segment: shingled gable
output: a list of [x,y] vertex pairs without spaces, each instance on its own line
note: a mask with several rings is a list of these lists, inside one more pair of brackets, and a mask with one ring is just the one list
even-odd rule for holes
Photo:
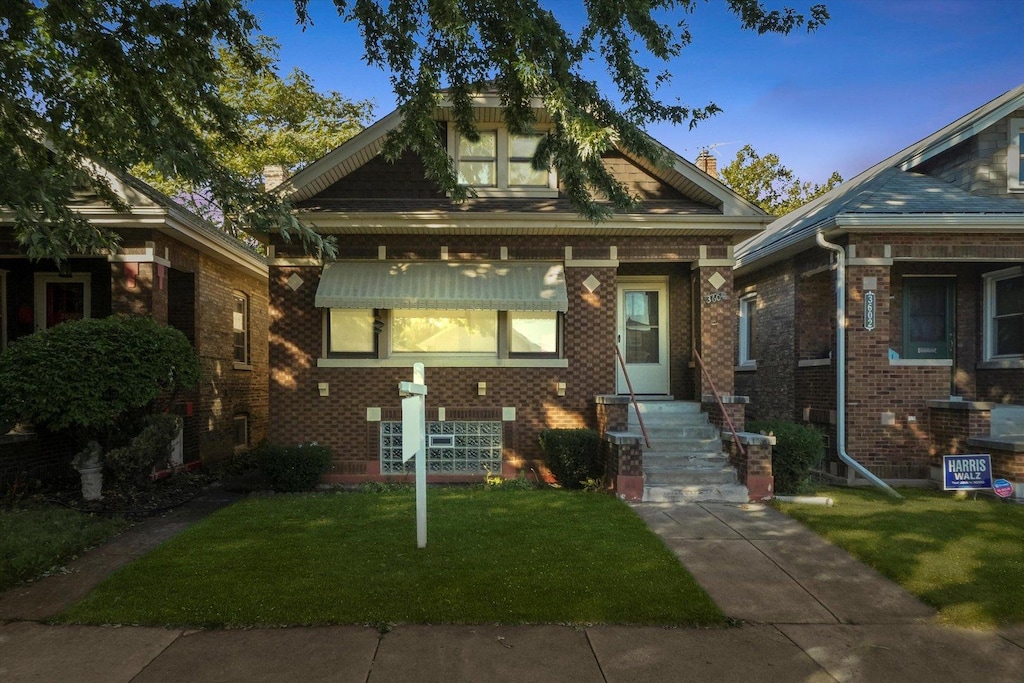
[[[386,136],[401,126],[402,114],[396,110],[301,171],[279,188],[322,232],[333,233],[369,227],[381,228],[380,221],[373,221],[370,215],[391,216],[402,215],[402,231],[415,230],[417,219],[430,221],[435,230],[437,218],[453,218],[463,229],[471,222],[485,220],[483,214],[503,214],[506,221],[514,215],[520,225],[533,219],[550,223],[553,214],[558,215],[560,230],[594,230],[594,224],[579,217],[566,199],[559,199],[483,197],[455,204],[431,187],[410,193],[410,178],[403,174],[401,186],[405,196],[372,197],[359,192],[332,193],[332,188],[342,187],[347,180],[356,185],[371,167],[384,174],[386,166],[379,155]],[[765,223],[765,215],[760,209],[665,147],[668,163],[662,168],[619,149],[606,156],[614,174],[622,173],[646,183],[647,187],[638,192],[643,200],[632,214],[619,213],[602,224],[604,231],[614,230],[620,234],[641,230],[645,234],[660,230],[667,234],[681,228],[702,230],[702,234],[735,234],[737,229],[752,230]],[[477,114],[481,122],[500,122],[501,111],[495,98],[479,96]],[[436,117],[441,126],[448,118],[448,110],[443,101],[438,107]],[[418,160],[410,156],[400,161],[419,169]],[[547,117],[538,107],[538,122],[543,124]]]
[[828,230],[831,236],[859,226],[884,225],[889,229],[924,227],[930,231],[959,230],[963,219],[969,216],[971,224],[997,228],[1001,226],[1024,230],[1024,203],[1012,197],[985,196],[973,194],[933,176],[919,172],[940,155],[979,134],[1017,110],[1024,109],[1024,83],[976,109],[939,130],[871,167],[822,196],[775,221],[762,233],[739,245],[736,251],[737,271],[741,273],[766,266],[813,245],[816,233]]

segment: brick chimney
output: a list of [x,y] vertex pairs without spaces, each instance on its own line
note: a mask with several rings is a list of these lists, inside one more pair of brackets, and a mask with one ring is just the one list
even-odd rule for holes
[[707,149],[701,151],[696,160],[695,165],[701,170],[712,177],[718,178],[717,169],[717,161],[715,157],[711,155]]
[[277,187],[287,180],[289,176],[288,171],[286,166],[281,164],[265,165],[263,170],[264,182],[264,190],[269,191]]

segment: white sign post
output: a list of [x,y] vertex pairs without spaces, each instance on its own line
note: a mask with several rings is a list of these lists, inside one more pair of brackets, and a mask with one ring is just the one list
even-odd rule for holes
[[422,548],[426,547],[427,538],[426,521],[426,449],[425,426],[425,397],[427,390],[425,383],[425,372],[423,363],[415,363],[413,367],[413,382],[399,382],[399,389],[402,400],[402,413],[403,463],[415,456],[415,477],[417,532],[417,547]]

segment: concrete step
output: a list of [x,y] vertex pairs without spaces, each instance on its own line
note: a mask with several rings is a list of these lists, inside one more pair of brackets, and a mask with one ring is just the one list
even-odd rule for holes
[[695,470],[712,470],[726,468],[733,469],[725,456],[707,455],[709,456],[686,456],[658,459],[649,459],[645,457],[643,467],[645,473],[686,471]]
[[682,469],[671,471],[649,471],[644,468],[645,486],[656,487],[679,487],[739,484],[736,471],[733,467],[719,467],[703,469],[705,468]]
[[738,484],[725,484],[723,485],[713,485],[675,486],[669,487],[644,485],[643,502],[728,502],[743,503],[748,502],[749,498],[746,487]]
[[[652,441],[672,441],[692,439],[714,439],[719,437],[719,430],[714,426],[708,423],[700,425],[645,425],[647,433]],[[641,432],[639,425],[629,424],[629,430],[637,433]]]
[[[701,403],[690,401],[641,401],[637,404],[640,412],[646,420],[649,415],[666,414],[701,414]],[[633,413],[633,406],[630,404],[630,412]]]
[[668,441],[652,440],[650,447],[644,449],[645,453],[670,454],[677,453],[683,455],[693,453],[722,453],[723,449],[720,439],[716,437],[708,439],[682,439],[674,441]]

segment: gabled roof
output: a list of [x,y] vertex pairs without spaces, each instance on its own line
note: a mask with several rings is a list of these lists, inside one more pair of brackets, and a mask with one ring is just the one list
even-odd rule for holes
[[[295,202],[308,200],[371,160],[379,153],[388,134],[401,126],[404,117],[399,109],[387,115],[301,171],[277,189]],[[693,199],[718,208],[721,214],[726,216],[763,217],[764,213],[759,207],[741,197],[718,180],[706,174],[691,163],[657,142],[666,153],[667,165],[662,168],[619,149],[626,157],[649,173]],[[501,104],[495,96],[483,95],[474,99],[479,122],[501,121]],[[442,99],[436,110],[435,118],[442,121],[449,118],[450,105]],[[548,119],[541,108],[537,121],[544,124]]]
[[957,218],[971,217],[990,224],[1015,223],[1024,229],[1024,202],[1004,197],[974,195],[938,178],[911,171],[919,165],[971,137],[1024,106],[1024,83],[960,118],[941,129],[873,166],[822,196],[773,222],[766,231],[740,244],[736,250],[737,270],[767,265],[813,245],[817,232],[847,225],[888,224],[903,223],[935,226],[937,217],[949,217],[940,223],[955,224]]

